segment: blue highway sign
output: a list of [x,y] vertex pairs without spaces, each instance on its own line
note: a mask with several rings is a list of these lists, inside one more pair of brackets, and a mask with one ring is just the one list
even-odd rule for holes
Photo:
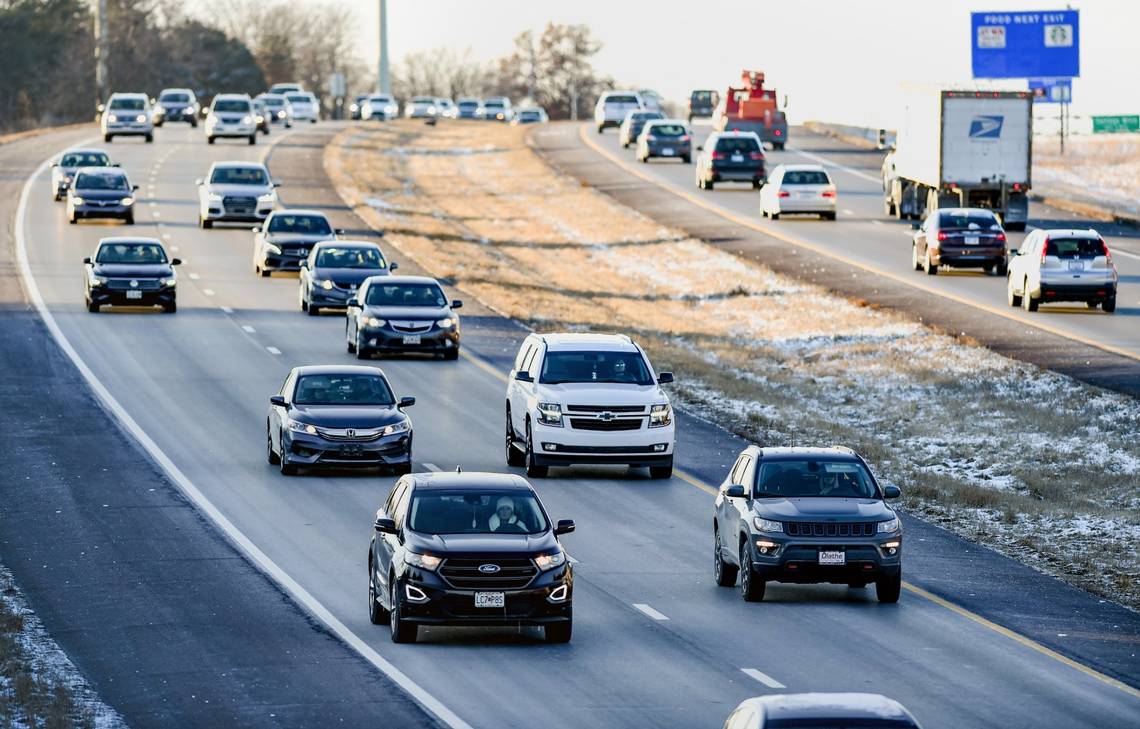
[[1039,78],[1037,79],[1029,79],[1028,86],[1033,95],[1034,103],[1072,103],[1072,80],[1068,78]]
[[1008,78],[1079,77],[1079,11],[1073,10],[1055,11],[1003,12],[971,12],[971,40],[973,77],[978,78]]

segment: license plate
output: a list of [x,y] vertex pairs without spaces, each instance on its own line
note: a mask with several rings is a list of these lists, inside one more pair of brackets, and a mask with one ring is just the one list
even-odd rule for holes
[[421,335],[405,335],[402,340],[404,344],[421,344]]
[[1075,261],[1068,261],[1068,269],[1074,271],[1084,271],[1084,262],[1077,260]]
[[126,291],[126,299],[142,299],[142,291]]
[[966,245],[979,245],[979,238],[976,236],[967,236],[964,240]]
[[663,148],[662,151],[662,155],[665,156],[671,156],[674,154],[674,150],[671,148]]
[[819,565],[846,565],[845,552],[841,551],[825,551],[821,550],[819,553]]
[[501,592],[476,592],[474,598],[474,603],[476,608],[503,608],[505,605],[505,593]]
[[731,160],[732,162],[739,163],[743,162],[743,156],[741,155],[732,155]]

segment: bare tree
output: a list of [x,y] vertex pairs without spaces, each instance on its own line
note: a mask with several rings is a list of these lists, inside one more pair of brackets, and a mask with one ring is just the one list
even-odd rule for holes
[[408,98],[415,95],[428,95],[455,98],[466,96],[481,96],[491,92],[495,75],[488,65],[475,60],[470,49],[457,52],[447,48],[409,53],[395,65],[392,78],[393,91],[397,98]]

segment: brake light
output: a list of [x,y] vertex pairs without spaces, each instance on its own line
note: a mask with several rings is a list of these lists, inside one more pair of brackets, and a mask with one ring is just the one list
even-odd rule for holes
[[821,192],[821,197],[828,198],[833,198],[836,196],[836,192],[833,190],[825,190]]
[[940,241],[944,241],[948,240],[948,234],[942,231],[937,232],[937,240]]
[[780,136],[782,135],[782,131],[779,129],[777,129],[773,131],[774,136]]
[[711,154],[711,159],[718,160],[725,159],[726,154],[722,152],[713,151]]
[[778,198],[786,198],[790,197],[790,192],[782,190],[778,193]]
[[995,235],[995,240],[999,242],[1005,242],[1006,240],[1006,235],[1000,232]]
[[1104,255],[1111,266],[1112,263],[1112,259],[1109,248],[1106,241],[1101,239]]
[[762,152],[750,152],[750,159],[755,161],[764,159]]
[[1042,244],[1042,248],[1041,261],[1044,262],[1048,254],[1049,239],[1045,238]]
[[657,137],[653,135],[647,135],[646,137],[647,141],[648,141],[652,142],[657,141]]
[[690,141],[690,136],[688,135],[683,135],[680,137],[680,141]]

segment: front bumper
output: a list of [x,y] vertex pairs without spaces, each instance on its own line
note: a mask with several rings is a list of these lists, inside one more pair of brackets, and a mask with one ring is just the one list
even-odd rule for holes
[[1007,261],[1007,254],[1004,246],[963,246],[947,247],[943,246],[939,248],[930,247],[932,264],[953,267],[977,267],[999,265]]
[[88,288],[88,299],[93,303],[99,305],[130,306],[163,306],[173,304],[176,300],[176,287],[168,287],[157,290],[145,291],[134,291],[139,298],[127,298],[133,292],[128,289],[112,289],[104,285],[102,286]]
[[[567,622],[572,619],[573,581],[572,573],[566,566],[537,575],[525,589],[502,589],[491,587],[481,590],[455,588],[434,572],[414,568],[400,581],[401,617],[413,623],[425,625],[474,626],[538,626]],[[477,592],[504,592],[504,608],[475,608],[473,595]],[[412,601],[407,598],[407,585],[414,586],[426,596],[426,600]],[[553,591],[564,585],[568,587],[565,600],[553,602],[549,599]]]
[[76,218],[116,218],[125,219],[133,213],[134,205],[124,205],[117,202],[107,205],[102,205],[86,202],[83,205],[72,205]]
[[192,109],[188,112],[181,109],[176,110],[172,109],[155,115],[155,120],[163,123],[170,122],[184,122],[193,124],[197,124],[197,116]]
[[[675,444],[675,424],[652,429],[643,426],[640,430],[624,431],[592,431],[575,429],[566,424],[562,427],[554,427],[542,424],[536,418],[532,418],[532,436],[535,448],[534,459],[537,465],[560,466],[576,464],[609,464],[642,467],[666,465],[672,461]],[[564,422],[574,416],[563,415]]]
[[[799,583],[832,583],[845,584],[862,581],[869,582],[884,577],[893,577],[901,568],[902,544],[901,531],[869,537],[790,537],[786,535],[764,533],[750,537],[751,559],[756,574],[766,580]],[[820,565],[820,551],[842,551],[845,556],[845,565]],[[775,549],[768,547],[766,552],[761,552],[760,542],[777,545]],[[884,544],[897,543],[893,555]]]
[[372,441],[336,441],[304,432],[286,431],[283,435],[283,450],[287,455],[288,463],[299,466],[361,467],[396,466],[410,463],[411,457],[412,433],[408,432],[382,437]]
[[238,208],[225,206],[222,202],[211,201],[203,216],[206,220],[226,222],[263,222],[272,211],[274,206],[274,202],[264,202],[258,201],[253,208],[242,207]]
[[149,122],[142,123],[132,122],[129,123],[119,122],[105,124],[103,131],[104,135],[123,136],[145,136],[153,133],[153,125]]
[[[460,335],[457,328],[442,329],[434,326],[430,330],[420,333],[402,332],[394,329],[389,325],[379,328],[363,328],[361,338],[367,349],[375,351],[414,352],[425,352],[438,353],[458,350],[460,343]],[[420,337],[418,342],[408,340],[407,337]]]
[[348,290],[338,287],[331,289],[325,289],[320,286],[310,286],[309,290],[308,301],[312,304],[322,307],[346,308],[348,300],[357,294],[355,290]]
[[247,138],[255,134],[257,130],[257,126],[254,122],[250,124],[217,124],[206,127],[206,135],[217,138]]

